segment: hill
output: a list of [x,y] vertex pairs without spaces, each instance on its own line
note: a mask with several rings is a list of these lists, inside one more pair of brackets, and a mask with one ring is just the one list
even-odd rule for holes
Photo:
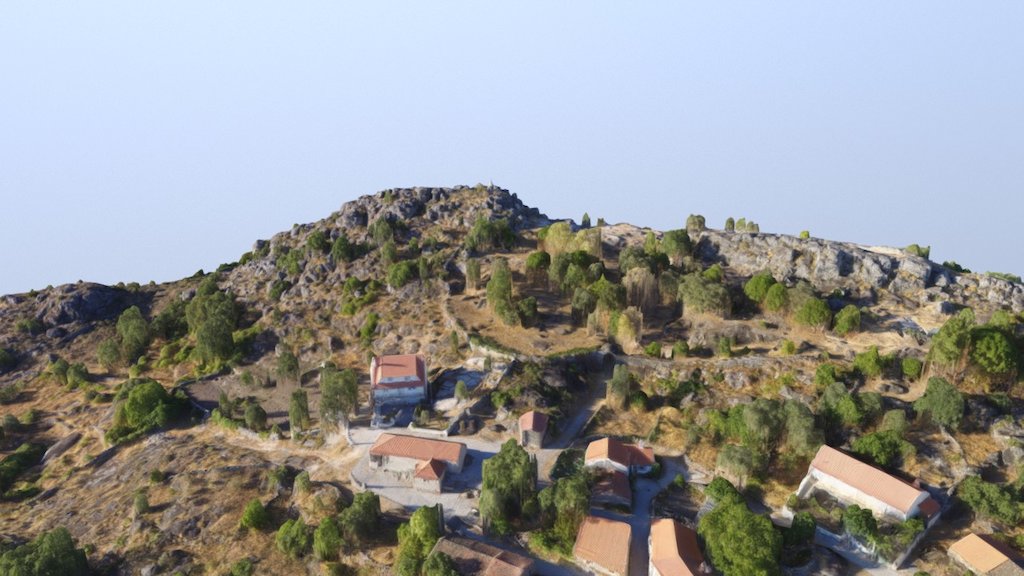
[[[519,414],[534,408],[549,413],[566,447],[603,434],[644,441],[694,478],[722,475],[745,487],[747,497],[768,511],[785,509],[819,443],[841,446],[900,475],[950,493],[967,477],[978,476],[1020,508],[1021,358],[1024,285],[1010,279],[970,273],[903,250],[760,232],[754,225],[711,230],[699,216],[680,217],[679,230],[657,231],[626,224],[551,219],[499,187],[391,189],[347,203],[328,217],[255,242],[250,252],[212,272],[164,284],[71,284],[0,298],[0,455],[8,457],[0,504],[0,534],[10,547],[60,526],[66,527],[96,569],[110,573],[225,574],[240,561],[252,561],[264,574],[315,573],[337,567],[276,550],[274,533],[239,527],[246,503],[256,498],[271,512],[273,527],[299,517],[312,526],[346,509],[363,488],[353,475],[365,453],[352,429],[370,429],[369,358],[382,354],[421,354],[439,399],[412,416],[420,427],[448,429],[477,443],[499,442]],[[949,499],[945,524],[927,535],[918,565],[943,570],[945,545],[968,530],[998,531],[1024,545],[1019,526],[972,497]],[[379,527],[341,547],[340,562],[366,573],[389,573],[397,555],[395,527],[412,511],[407,502],[384,493]],[[323,382],[350,368],[358,377],[355,407],[343,414],[321,410]],[[931,401],[935,379],[951,382],[963,406],[954,419],[943,419]],[[22,444],[46,453],[18,466],[10,458]],[[542,481],[550,480],[556,454],[538,456]],[[451,397],[459,379],[469,388],[469,401]],[[308,400],[308,417],[296,411],[297,393]]]

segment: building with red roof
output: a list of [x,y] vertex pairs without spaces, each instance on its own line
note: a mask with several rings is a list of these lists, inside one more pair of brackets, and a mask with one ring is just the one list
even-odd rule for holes
[[429,390],[424,359],[421,355],[407,354],[405,355],[386,355],[373,357],[370,364],[371,398],[374,406],[389,404],[402,405],[417,404],[429,398]]
[[585,467],[603,469],[609,471],[617,471],[627,474],[637,473],[644,474],[650,471],[655,463],[654,453],[652,448],[640,445],[626,444],[612,438],[604,438],[590,443],[586,449],[584,463]]
[[797,492],[798,497],[804,498],[814,490],[821,490],[847,505],[854,504],[871,510],[877,517],[888,517],[901,522],[920,516],[928,526],[938,517],[939,505],[929,493],[918,486],[906,482],[834,448],[823,445],[810,464],[807,476],[803,480]]
[[519,443],[523,446],[538,449],[542,448],[548,429],[549,417],[545,414],[532,409],[519,417],[518,422]]

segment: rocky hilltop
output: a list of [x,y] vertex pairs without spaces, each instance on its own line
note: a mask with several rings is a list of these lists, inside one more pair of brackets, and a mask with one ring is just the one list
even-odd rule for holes
[[697,240],[696,254],[707,263],[721,262],[741,275],[753,275],[766,270],[783,282],[808,281],[818,292],[829,293],[838,289],[866,302],[874,301],[882,290],[904,299],[908,304],[920,306],[933,305],[945,311],[954,310],[951,304],[970,307],[995,305],[1010,307],[1015,313],[1024,310],[1024,288],[1021,284],[985,275],[957,273],[929,260],[892,248],[872,248],[849,243],[766,233],[730,233],[705,230]]
[[[909,561],[937,576],[952,569],[942,550],[966,532],[1001,532],[1012,545],[1024,545],[1022,529],[978,494],[996,494],[1022,511],[1024,412],[1019,368],[1024,341],[1024,285],[1002,278],[954,270],[903,250],[768,233],[715,230],[681,214],[675,231],[550,218],[501,187],[395,188],[355,199],[324,218],[257,241],[235,262],[170,283],[104,285],[81,282],[0,298],[0,553],[62,526],[85,552],[92,570],[109,574],[393,574],[405,559],[395,531],[423,501],[413,492],[375,485],[365,463],[381,422],[399,421],[422,434],[454,437],[485,458],[497,452],[527,410],[543,412],[558,433],[537,453],[538,489],[557,482],[592,439],[609,436],[652,446],[665,473],[642,506],[696,526],[704,486],[717,474],[738,485],[751,509],[792,520],[795,492],[817,447],[826,442],[927,488],[943,505],[942,527],[927,532]],[[579,573],[553,542],[546,514],[510,520],[520,537],[502,539],[480,531],[480,476],[456,479],[441,495],[449,528],[536,556],[552,574]],[[370,357],[383,354],[420,354],[426,361],[434,398],[408,413],[374,413],[367,372]],[[380,497],[380,510],[363,511],[373,528],[360,536],[344,530],[332,554],[294,553],[275,531],[322,525],[330,518],[353,522],[368,490]],[[845,560],[808,544],[779,555],[804,559],[803,572],[841,573]],[[341,374],[358,382],[350,409],[331,411],[323,400]],[[243,511],[257,502],[268,515],[263,527],[246,526]],[[814,521],[833,527],[842,512],[822,501]]]

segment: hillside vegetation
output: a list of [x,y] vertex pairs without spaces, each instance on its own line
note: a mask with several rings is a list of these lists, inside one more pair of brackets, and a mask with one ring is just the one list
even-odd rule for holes
[[[106,286],[82,282],[0,297],[0,570],[46,548],[64,564],[43,573],[76,573],[84,564],[101,573],[189,574],[416,573],[435,539],[404,509],[355,486],[349,476],[358,458],[343,431],[368,421],[368,359],[378,354],[419,353],[433,376],[465,368],[515,360],[488,388],[455,390],[485,407],[481,436],[530,409],[541,410],[565,427],[589,397],[601,398],[582,435],[643,440],[661,454],[731,481],[747,498],[773,510],[785,506],[820,444],[839,446],[906,479],[916,478],[953,493],[944,525],[921,546],[920,565],[942,575],[945,546],[971,529],[999,533],[1010,545],[1024,548],[1024,496],[1021,364],[1024,347],[1024,285],[1010,275],[971,273],[955,263],[934,263],[927,248],[888,249],[764,232],[744,218],[713,230],[701,216],[679,213],[677,229],[660,231],[583,216],[580,223],[549,218],[499,187],[392,189],[351,201],[326,218],[258,241],[236,261],[176,282]],[[502,494],[501,532],[537,531],[556,552],[576,530],[556,518],[559,485],[569,499],[572,477],[533,498]],[[720,530],[745,522],[747,511],[721,509],[713,519]],[[429,426],[449,416],[417,410],[418,422]],[[529,507],[537,525],[515,517]]]

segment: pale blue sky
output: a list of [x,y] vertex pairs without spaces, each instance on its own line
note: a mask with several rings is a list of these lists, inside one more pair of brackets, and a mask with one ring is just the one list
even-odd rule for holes
[[1024,173],[1024,2],[512,2],[368,2],[43,2],[10,0],[0,4],[0,294],[84,279],[104,282],[170,280],[238,258],[254,240],[327,215],[347,200],[388,187],[495,182],[554,217],[600,216],[664,229],[681,226],[690,212],[702,213],[717,227],[730,215],[754,218],[762,229],[878,244],[932,244],[934,260],[954,259],[973,269],[1024,272],[1024,253],[1018,248]]

